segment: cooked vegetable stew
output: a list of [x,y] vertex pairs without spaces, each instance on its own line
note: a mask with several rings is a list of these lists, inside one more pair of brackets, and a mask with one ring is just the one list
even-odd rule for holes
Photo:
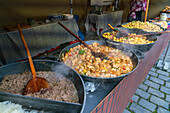
[[100,43],[95,42],[91,45],[88,45],[96,52],[100,52],[105,54],[108,56],[109,60],[104,59],[104,60],[99,59],[101,58],[96,58],[92,55],[90,50],[86,47],[83,45],[78,45],[70,49],[62,58],[63,62],[74,69],[79,73],[84,75],[96,77],[101,77],[105,78],[110,77],[115,77],[120,76],[124,74],[128,73],[132,70],[133,66],[133,64],[129,56],[128,56],[120,50],[111,47],[100,45],[98,44]]
[[[106,32],[103,34],[103,38],[104,37],[111,40],[118,42],[132,44],[145,44],[154,43],[154,41],[151,41],[147,40],[147,37],[141,36],[126,37],[124,37],[116,38],[115,35],[114,31],[112,32]],[[129,34],[132,35],[137,35],[135,34]]]
[[159,26],[152,24],[154,23],[144,22],[137,21],[134,21],[130,22],[124,25],[122,25],[122,27],[127,28],[134,28],[141,29],[148,32],[156,32],[163,31]]

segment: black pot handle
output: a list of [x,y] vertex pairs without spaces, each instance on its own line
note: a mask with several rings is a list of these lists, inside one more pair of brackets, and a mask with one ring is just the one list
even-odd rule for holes
[[113,42],[106,40],[107,43],[118,46],[122,44],[114,42]]
[[144,53],[139,50],[135,49],[131,50],[135,53],[136,53],[136,55],[140,58],[138,59],[143,59],[145,54],[146,53]]
[[43,56],[38,58],[39,59],[43,59],[41,60],[46,59],[58,61],[60,59],[58,57],[52,56]]

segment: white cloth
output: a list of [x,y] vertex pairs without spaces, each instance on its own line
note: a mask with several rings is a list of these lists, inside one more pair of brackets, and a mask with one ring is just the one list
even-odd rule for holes
[[92,24],[95,24],[96,25],[97,33],[97,35],[99,31],[102,27],[102,29],[106,29],[109,28],[108,24],[112,24],[110,25],[115,26],[122,24],[121,23],[123,12],[123,10],[119,10],[121,11],[115,11],[113,12],[109,11],[105,11],[104,14],[99,15],[95,14],[88,14],[86,20],[85,24],[86,32],[87,33],[89,32],[92,26]]

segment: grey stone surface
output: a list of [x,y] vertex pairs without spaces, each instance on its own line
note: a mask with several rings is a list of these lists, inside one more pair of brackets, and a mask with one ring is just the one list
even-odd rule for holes
[[163,93],[158,90],[156,90],[150,87],[148,90],[148,93],[155,95],[162,98],[164,97],[164,93]]
[[129,103],[128,103],[127,107],[131,104]]
[[157,70],[155,68],[151,68],[151,71],[155,72]]
[[149,79],[150,75],[148,75],[144,78],[146,79]]
[[132,113],[126,109],[125,109],[123,113]]
[[158,75],[158,74],[152,71],[148,71],[150,72],[148,74],[152,76],[157,77]]
[[162,60],[164,59],[164,55],[162,55],[158,58]]
[[158,107],[157,112],[158,113],[170,113],[170,111],[167,110],[161,107]]
[[143,83],[145,84],[152,87],[156,89],[160,89],[159,88],[160,85],[151,81],[147,80]]
[[155,77],[150,77],[150,80],[159,84],[163,85],[164,83],[164,81]]
[[152,111],[152,112],[155,111],[156,107],[157,106],[152,103],[146,100],[142,99],[139,101],[139,105],[140,105]]
[[148,99],[150,95],[150,94],[140,89],[137,89],[136,94],[146,99]]
[[148,88],[149,87],[143,84],[142,84],[138,87],[146,91]]
[[160,98],[157,97],[152,95],[150,99],[150,101],[154,103],[167,109],[169,108],[169,103]]
[[170,78],[166,76],[160,74],[158,77],[159,78],[166,81],[170,81]]
[[165,82],[165,86],[169,88],[170,88],[170,82]]
[[160,89],[163,93],[164,92],[168,94],[170,94],[170,88],[168,88],[163,86],[162,85]]
[[132,100],[137,103],[137,102],[139,98],[139,96],[135,95],[133,95]]
[[170,69],[169,69],[166,71],[170,73]]
[[170,95],[166,95],[166,101],[170,102]]
[[163,75],[168,76],[169,76],[169,73],[161,70],[157,70],[156,72]]
[[[154,68],[154,67],[150,70],[148,74],[145,78],[143,82],[139,87],[136,92],[136,93],[132,98],[132,100],[135,101],[131,104],[129,104],[129,109],[127,109],[127,113],[131,112],[132,113],[147,113],[152,111],[154,113],[170,113],[170,74],[169,76],[170,71],[170,67],[169,65],[169,69],[165,71],[160,69]],[[160,59],[164,60],[165,52],[167,50],[164,50],[160,57]],[[168,54],[168,57],[165,57],[169,59],[169,63],[170,61],[170,54]],[[169,50],[167,51],[170,51],[170,47]],[[167,59],[166,60],[167,62]],[[156,67],[156,64],[155,65]]]
[[130,107],[130,110],[134,111],[136,113],[152,113],[150,111],[140,106],[135,103],[132,103]]

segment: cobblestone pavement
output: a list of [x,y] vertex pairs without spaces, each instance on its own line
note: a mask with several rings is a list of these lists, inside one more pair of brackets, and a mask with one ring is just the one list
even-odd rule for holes
[[148,74],[144,80],[136,91],[132,98],[127,107],[124,111],[123,113],[170,113],[170,74],[170,49],[168,49],[167,55],[166,53],[165,55],[167,47],[162,53],[158,60],[162,60],[167,56],[166,62],[168,62],[169,63],[169,67],[168,70],[165,70],[157,68],[157,63],[155,63],[154,67],[150,70]]

